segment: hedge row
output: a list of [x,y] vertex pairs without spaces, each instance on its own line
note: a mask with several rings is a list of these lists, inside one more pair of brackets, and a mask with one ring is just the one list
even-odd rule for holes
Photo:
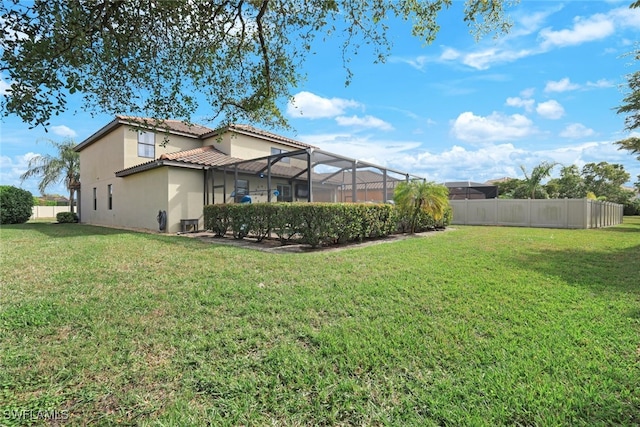
[[[391,234],[405,232],[408,221],[402,217],[394,205],[382,204],[323,203],[258,203],[254,204],[221,204],[204,206],[204,223],[206,229],[211,230],[218,236],[223,236],[230,232],[238,240],[250,235],[260,241],[271,233],[277,236],[283,245],[292,240],[308,244],[313,247],[358,241],[369,238],[384,237]],[[442,227],[448,224],[448,219],[437,222],[427,215],[421,215],[420,227],[419,231]]]

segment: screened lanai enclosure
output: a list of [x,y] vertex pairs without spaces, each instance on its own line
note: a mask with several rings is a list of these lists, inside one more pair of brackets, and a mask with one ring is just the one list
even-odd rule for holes
[[291,202],[297,201],[316,202],[363,202],[386,203],[393,199],[394,190],[399,183],[423,178],[415,175],[313,148],[307,148],[293,151],[276,153],[269,156],[246,160],[236,161],[209,167],[205,181],[206,204],[213,203],[246,202],[270,202],[274,201]]
[[479,199],[492,199],[498,197],[498,186],[491,184],[486,184],[468,181],[458,181],[456,182],[445,182],[444,185],[449,189],[449,199],[452,200]]

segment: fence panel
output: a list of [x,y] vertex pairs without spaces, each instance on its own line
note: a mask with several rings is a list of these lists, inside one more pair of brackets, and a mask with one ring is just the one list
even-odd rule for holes
[[542,199],[538,200],[524,199],[474,199],[472,200],[451,200],[450,204],[453,209],[453,217],[452,224],[469,225],[493,225],[516,226],[550,228],[595,228],[612,226],[622,223],[623,205],[600,201],[584,199]]
[[70,212],[70,206],[34,206],[32,211],[32,215],[30,219],[55,218],[58,213],[63,212]]

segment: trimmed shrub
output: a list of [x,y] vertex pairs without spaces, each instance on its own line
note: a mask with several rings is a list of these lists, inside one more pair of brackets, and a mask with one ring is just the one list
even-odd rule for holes
[[273,210],[271,218],[272,231],[277,235],[282,245],[299,236],[300,227],[299,227],[294,219],[293,210],[288,207],[292,204],[290,203],[274,203],[270,204]]
[[[294,238],[313,247],[359,241],[370,238],[385,237],[395,233],[407,231],[406,219],[401,216],[396,206],[387,204],[327,203],[258,203],[254,204],[226,204],[205,206],[204,211],[205,226],[219,236],[223,236],[230,231],[237,240],[249,236],[261,241],[268,236],[270,232],[276,234],[283,245]],[[429,215],[421,210],[415,231],[431,230],[444,227],[449,224],[452,210],[448,208],[441,220],[436,221]]]
[[58,223],[74,223],[78,222],[78,217],[76,213],[72,212],[60,212],[56,214],[56,218]]
[[225,236],[229,229],[230,225],[228,207],[230,205],[224,204],[218,204],[216,205],[208,205],[204,207],[204,223],[205,229],[210,230],[215,233],[216,237],[221,237]]
[[32,194],[28,191],[12,186],[2,185],[4,186],[0,186],[0,224],[21,224],[27,222],[33,213],[33,207],[34,203]]

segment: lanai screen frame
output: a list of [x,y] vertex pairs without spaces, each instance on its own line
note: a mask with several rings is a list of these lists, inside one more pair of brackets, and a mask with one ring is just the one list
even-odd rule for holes
[[[267,177],[267,201],[271,202],[273,191],[271,180],[274,176],[273,167],[279,168],[275,173],[275,177],[286,178],[292,183],[297,179],[307,182],[307,202],[313,202],[313,183],[328,184],[338,187],[349,183],[330,180],[344,171],[351,171],[351,181],[352,200],[356,202],[358,187],[364,181],[358,181],[357,169],[377,169],[382,173],[383,197],[383,203],[389,202],[387,195],[388,191],[387,184],[388,173],[401,175],[406,182],[417,180],[427,181],[425,178],[405,172],[333,153],[315,148],[305,148],[297,150],[220,165],[212,166],[208,169],[223,172],[223,184],[211,188],[223,187],[224,199],[223,203],[227,203],[227,174],[234,173],[233,187],[235,192],[240,174]],[[288,166],[284,169],[276,164],[285,158],[301,160],[306,161],[306,168],[302,169]],[[313,167],[325,165],[339,169],[327,175],[313,172]],[[291,171],[291,176],[282,172],[286,170]]]

